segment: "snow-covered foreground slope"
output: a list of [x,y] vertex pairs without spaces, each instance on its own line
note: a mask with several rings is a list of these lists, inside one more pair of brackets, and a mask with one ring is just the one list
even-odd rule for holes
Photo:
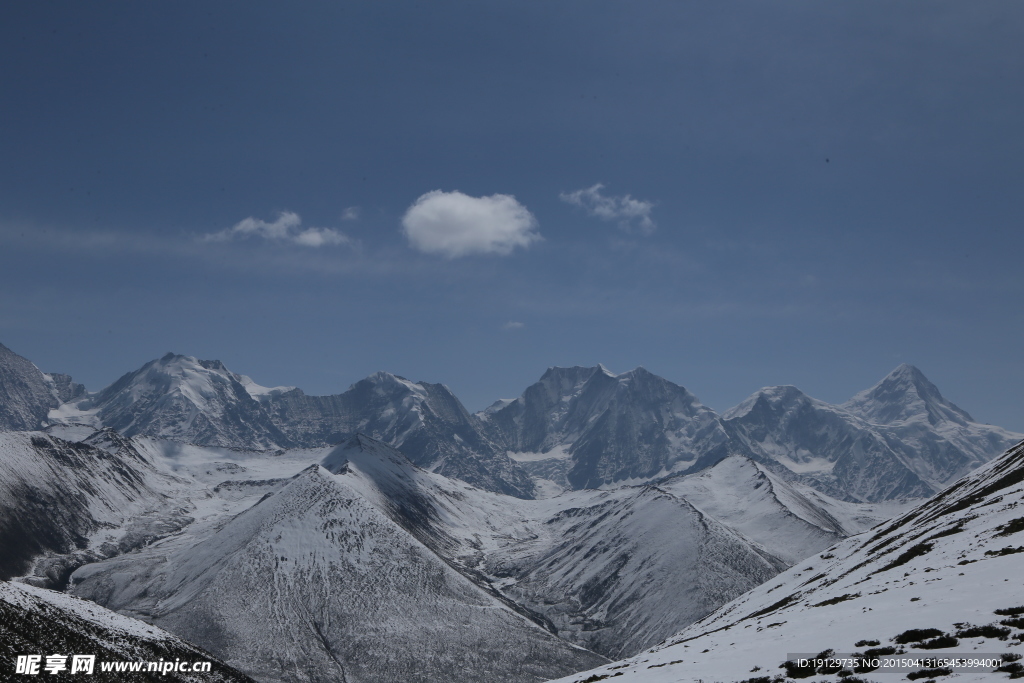
[[[1024,652],[1024,469],[1023,442],[918,507],[867,532],[846,539],[735,600],[656,647],[619,663],[562,679],[567,682],[604,680],[657,682],[694,681],[767,681],[806,675],[811,681],[836,680],[837,675],[798,670],[795,655],[814,655],[821,653],[942,657],[954,653],[967,658],[991,655],[1002,659],[1000,672],[993,666],[947,672],[936,669],[921,678],[976,681],[1005,679],[1024,668],[1017,661]],[[898,675],[881,669],[855,673],[861,679],[884,680]]]
[[[394,450],[361,437],[325,454],[322,465],[313,464],[285,481],[260,480],[237,487],[251,486],[260,495],[257,503],[230,518],[169,539],[136,553],[81,568],[72,577],[76,593],[121,611],[140,616],[211,649],[232,664],[262,680],[368,682],[386,680],[429,681],[535,681],[595,665],[606,659],[559,639],[526,610],[519,609],[428,547],[418,536],[435,546],[451,542],[431,524],[444,513],[418,485],[420,479],[443,478],[418,470]],[[231,496],[234,487],[224,484],[220,490]],[[483,493],[458,483],[470,493]]]
[[[94,603],[54,591],[0,581],[0,680],[31,680],[31,674],[16,674],[16,660],[19,655],[41,655],[40,676],[55,680],[69,680],[86,677],[90,680],[106,681],[155,679],[195,683],[248,682],[250,678],[217,660],[207,652],[161,629],[100,607]],[[173,662],[181,660],[191,663],[210,662],[210,670],[196,673],[168,672],[162,675],[150,674],[102,673],[102,663],[147,663],[162,661]],[[92,674],[64,672],[54,675],[42,670],[48,656],[55,653],[68,657],[64,664],[71,670],[73,655],[95,655]]]

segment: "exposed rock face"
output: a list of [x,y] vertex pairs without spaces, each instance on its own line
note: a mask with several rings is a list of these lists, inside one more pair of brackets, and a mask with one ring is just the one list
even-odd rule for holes
[[600,365],[596,368],[551,368],[518,399],[492,408],[481,415],[486,433],[510,451],[544,453],[559,449],[571,456],[565,477],[573,489],[593,488],[618,482],[646,480],[675,471],[698,469],[710,465],[729,454],[728,436],[716,414],[685,389],[639,368],[617,376]]
[[48,375],[42,372],[28,360],[0,344],[0,431],[28,431],[38,429],[46,423],[49,411],[63,402],[84,394],[84,387],[73,382],[69,376],[60,374]]
[[481,433],[478,420],[470,415],[450,390],[442,384],[416,383],[389,373],[379,372],[358,382],[343,394],[327,396],[307,396],[298,390],[267,396],[262,401],[275,421],[293,442],[309,447],[336,443],[356,433],[363,433],[397,448],[417,465],[470,483],[478,487],[521,497],[532,497],[533,483],[523,470]]

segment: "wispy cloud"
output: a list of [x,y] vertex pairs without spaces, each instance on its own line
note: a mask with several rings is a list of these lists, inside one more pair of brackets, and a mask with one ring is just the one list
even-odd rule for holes
[[202,240],[208,242],[227,242],[237,240],[257,238],[281,242],[288,242],[303,246],[315,248],[326,246],[348,245],[352,243],[352,239],[334,228],[301,228],[301,216],[293,212],[285,211],[278,214],[278,218],[270,223],[250,216],[229,228],[203,235]]
[[652,201],[634,199],[630,195],[614,196],[602,194],[603,184],[598,183],[590,187],[566,193],[560,193],[560,199],[565,202],[582,208],[590,215],[609,221],[617,221],[620,228],[627,232],[638,232],[642,234],[650,234],[657,228],[650,216],[654,206]]
[[511,195],[497,194],[484,197],[473,197],[457,191],[449,192],[435,190],[419,197],[407,210],[402,221],[403,231],[411,246],[420,251],[452,258],[475,254],[492,254],[507,255],[517,247],[526,247],[542,238],[537,231],[537,221],[531,213]]
[[510,321],[502,325],[502,329],[507,330],[516,330],[525,328],[525,323],[516,321]]
[[341,219],[347,221],[357,220],[360,215],[360,209],[356,206],[348,207],[341,213]]

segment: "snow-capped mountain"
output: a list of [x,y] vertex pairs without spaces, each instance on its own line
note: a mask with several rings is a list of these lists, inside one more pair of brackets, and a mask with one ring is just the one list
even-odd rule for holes
[[200,445],[253,450],[273,450],[297,447],[314,447],[337,443],[358,432],[369,434],[399,448],[416,463],[485,488],[522,497],[532,497],[534,483],[519,466],[478,431],[477,422],[445,385],[413,382],[388,373],[380,372],[358,382],[341,395],[308,396],[295,387],[262,387],[247,376],[233,373],[217,360],[202,360],[170,353],[126,375],[102,391],[68,403],[50,412],[52,422],[110,427],[128,436],[147,435]]
[[[458,544],[444,533],[445,501],[492,495],[417,468],[397,451],[360,435],[342,445],[313,452],[321,459],[290,478],[233,479],[222,483],[212,492],[229,507],[228,513],[132,554],[83,567],[73,575],[74,591],[120,611],[139,616],[204,645],[235,666],[264,680],[313,681],[414,681],[543,680],[607,660],[559,639],[541,619],[514,605],[452,559],[440,556],[431,548]],[[251,503],[238,515],[230,505],[241,496]],[[222,474],[244,474],[239,467],[221,469]],[[269,465],[253,459],[253,467]]]
[[[336,443],[362,432],[396,447],[419,466],[495,491],[526,498],[572,490],[640,483],[682,472],[697,472],[734,453],[760,461],[780,476],[807,483],[832,496],[854,501],[877,501],[926,496],[993,456],[1021,436],[973,421],[967,413],[946,400],[916,368],[902,365],[877,385],[838,407],[810,398],[794,387],[766,387],[720,417],[684,388],[639,368],[618,375],[600,367],[551,368],[517,399],[498,402],[485,411],[471,416],[447,387],[380,372],[362,380],[340,395],[308,396],[295,387],[262,387],[246,376],[231,372],[220,362],[170,354],[126,375],[99,393],[78,397],[49,412],[49,421],[111,427],[127,435],[157,436],[200,445],[259,450],[317,447]],[[36,414],[58,402],[57,394],[81,392],[57,376],[45,376],[23,358],[8,363],[32,379],[34,401],[10,401],[13,406],[37,405]]]
[[920,370],[904,362],[873,387],[857,394],[841,407],[873,424],[892,424],[923,420],[933,425],[949,422],[964,425],[975,421],[968,413],[943,397],[936,386],[929,381]]
[[764,388],[724,414],[724,424],[735,441],[760,462],[782,465],[773,469],[781,475],[790,475],[834,496],[861,501],[871,501],[930,496],[1022,438],[1001,428],[975,423],[967,413],[945,399],[917,368],[903,364],[875,386],[838,407],[812,398],[791,386]]
[[745,457],[736,455],[725,459],[714,466],[695,474],[672,477],[660,483],[659,488],[687,501],[707,515],[716,519],[789,566],[888,515],[890,508],[884,507],[876,512],[861,506],[855,506],[856,513],[868,515],[867,520],[850,518],[850,510],[837,501],[776,477],[763,466]]
[[169,353],[123,376],[113,384],[99,392],[62,407],[50,415],[55,421],[80,422],[112,428],[127,436],[144,435],[156,436],[204,445],[261,450],[290,445],[287,439],[270,419],[260,403],[249,393],[256,386],[246,378],[231,372],[219,361],[207,361]]
[[[5,680],[31,680],[32,674],[15,674],[16,659],[20,655],[40,655],[38,676],[57,680],[71,680],[81,677],[104,681],[149,678],[156,681],[157,676],[152,674],[104,673],[103,665],[131,664],[166,661],[175,664],[182,660],[190,664],[210,662],[210,671],[166,672],[159,674],[159,679],[184,683],[250,683],[252,679],[218,660],[207,652],[161,629],[100,607],[94,603],[61,593],[31,586],[0,581],[0,675]],[[91,674],[80,671],[72,674],[72,656],[77,655],[95,655]],[[47,657],[56,653],[66,658],[61,662],[67,669],[63,674],[46,672]]]
[[477,415],[483,432],[531,473],[547,496],[562,490],[651,481],[674,473],[699,471],[734,453],[758,460],[778,476],[811,485],[830,495],[852,501],[875,502],[928,496],[1005,449],[1023,436],[973,421],[970,415],[950,402],[916,368],[903,364],[877,385],[838,407],[813,398],[790,386],[764,388],[720,417],[685,389],[640,368],[617,375],[602,367],[551,368],[517,399],[500,401]]
[[30,574],[37,585],[62,587],[73,570],[84,563],[125,552],[179,528],[191,521],[178,507],[174,493],[180,482],[160,471],[134,448],[130,441],[111,431],[97,432],[83,442],[73,442],[40,432],[0,433],[0,580]]
[[551,368],[516,400],[495,405],[479,415],[486,433],[534,471],[562,460],[561,479],[572,489],[593,488],[614,483],[643,481],[675,471],[701,469],[729,454],[728,436],[716,414],[685,389],[640,368],[617,375],[600,366],[593,368]]
[[299,390],[272,394],[260,399],[274,420],[292,441],[308,448],[336,443],[356,433],[363,433],[397,448],[417,465],[470,483],[478,487],[521,497],[532,497],[534,484],[524,471],[480,432],[478,422],[445,385],[422,382],[417,383],[386,372],[378,372],[358,382],[343,394],[326,396],[308,396]]
[[[686,680],[746,681],[765,683],[805,677],[813,681],[830,680],[845,667],[820,668],[800,665],[799,657],[863,655],[875,659],[891,655],[906,658],[959,657],[993,658],[997,661],[967,669],[925,664],[909,667],[909,678],[935,678],[960,672],[972,681],[1004,680],[1024,671],[1019,650],[1024,639],[1024,584],[1020,557],[1024,557],[1024,446],[1022,442],[909,512],[817,554],[725,606],[656,647],[621,662],[562,679],[576,683],[609,679],[650,683]],[[845,666],[846,681],[856,674],[889,673],[883,668]]]
[[68,375],[43,373],[27,359],[0,344],[0,431],[27,431],[41,428],[46,422],[49,411],[64,402],[82,395],[86,391],[81,384],[74,383]]

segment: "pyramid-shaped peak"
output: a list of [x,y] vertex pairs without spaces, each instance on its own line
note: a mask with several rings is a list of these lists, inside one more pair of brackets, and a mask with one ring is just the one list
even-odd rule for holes
[[349,461],[364,459],[368,456],[372,459],[378,459],[409,468],[415,467],[401,452],[378,440],[361,433],[356,433],[345,440],[331,450],[320,462],[323,467],[334,473],[344,470]]
[[944,421],[950,421],[958,423],[973,422],[973,418],[965,411],[943,397],[938,388],[915,366],[903,362],[873,387],[854,396],[841,407],[871,422],[885,424],[923,419],[934,425]]

